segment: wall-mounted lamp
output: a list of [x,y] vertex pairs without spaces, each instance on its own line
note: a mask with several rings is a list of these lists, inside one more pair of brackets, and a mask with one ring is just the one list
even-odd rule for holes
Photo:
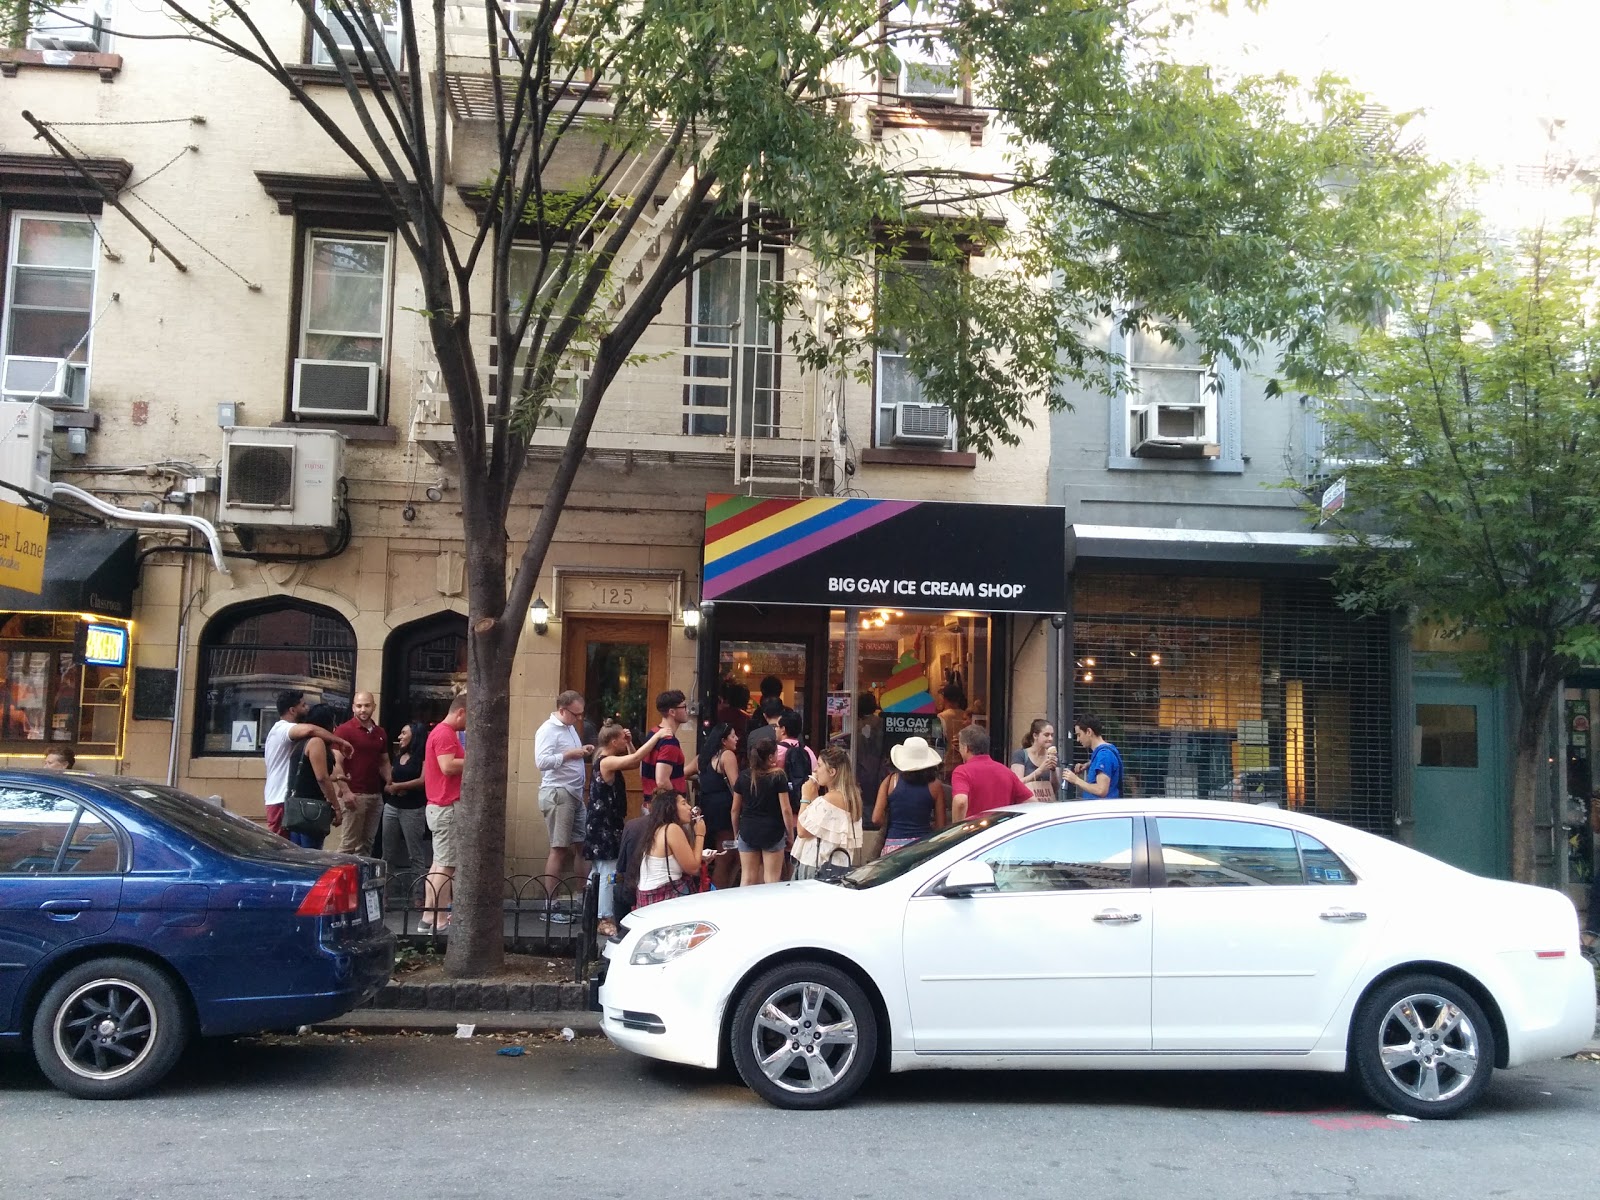
[[550,610],[544,599],[541,596],[535,599],[530,611],[530,617],[534,631],[538,635],[545,635],[548,630],[550,615]]
[[697,638],[701,621],[701,613],[698,607],[692,605],[685,607],[682,613],[682,619],[685,636],[692,641]]

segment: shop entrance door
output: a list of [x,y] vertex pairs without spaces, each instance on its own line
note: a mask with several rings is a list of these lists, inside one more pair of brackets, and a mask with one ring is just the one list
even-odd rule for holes
[[[637,746],[659,722],[654,697],[673,686],[668,677],[668,623],[666,619],[589,617],[568,617],[564,623],[562,688],[581,692],[585,698],[584,740],[591,743],[601,725],[608,717],[632,729]],[[638,815],[638,774],[634,772],[629,790],[629,816]]]
[[1493,687],[1458,682],[1457,681],[1416,681],[1413,741],[1415,848],[1466,870],[1489,877],[1507,877],[1509,861],[1507,817],[1510,799],[1503,782],[1500,708]]

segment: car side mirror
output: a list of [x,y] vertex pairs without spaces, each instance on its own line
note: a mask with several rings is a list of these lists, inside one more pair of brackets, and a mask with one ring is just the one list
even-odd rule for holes
[[965,860],[952,867],[947,873],[936,889],[938,894],[949,897],[967,897],[979,891],[994,889],[996,885],[993,868],[987,863],[980,860]]

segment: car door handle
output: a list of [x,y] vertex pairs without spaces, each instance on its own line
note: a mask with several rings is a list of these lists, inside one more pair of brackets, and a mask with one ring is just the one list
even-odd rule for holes
[[40,904],[40,909],[53,915],[72,916],[92,908],[92,901],[85,899],[73,899],[71,900],[49,900]]
[[1110,924],[1131,924],[1142,920],[1142,913],[1129,913],[1114,909],[1108,909],[1095,914],[1092,918],[1095,922]]
[[1322,920],[1339,923],[1352,923],[1367,920],[1367,913],[1359,911],[1351,911],[1339,908],[1322,911],[1319,915]]

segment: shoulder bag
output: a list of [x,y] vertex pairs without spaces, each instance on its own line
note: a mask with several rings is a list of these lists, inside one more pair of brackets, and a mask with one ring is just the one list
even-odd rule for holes
[[332,828],[333,810],[320,791],[314,796],[298,795],[297,785],[307,766],[305,759],[305,742],[301,741],[293,749],[284,803],[283,826],[286,832],[325,837]]

